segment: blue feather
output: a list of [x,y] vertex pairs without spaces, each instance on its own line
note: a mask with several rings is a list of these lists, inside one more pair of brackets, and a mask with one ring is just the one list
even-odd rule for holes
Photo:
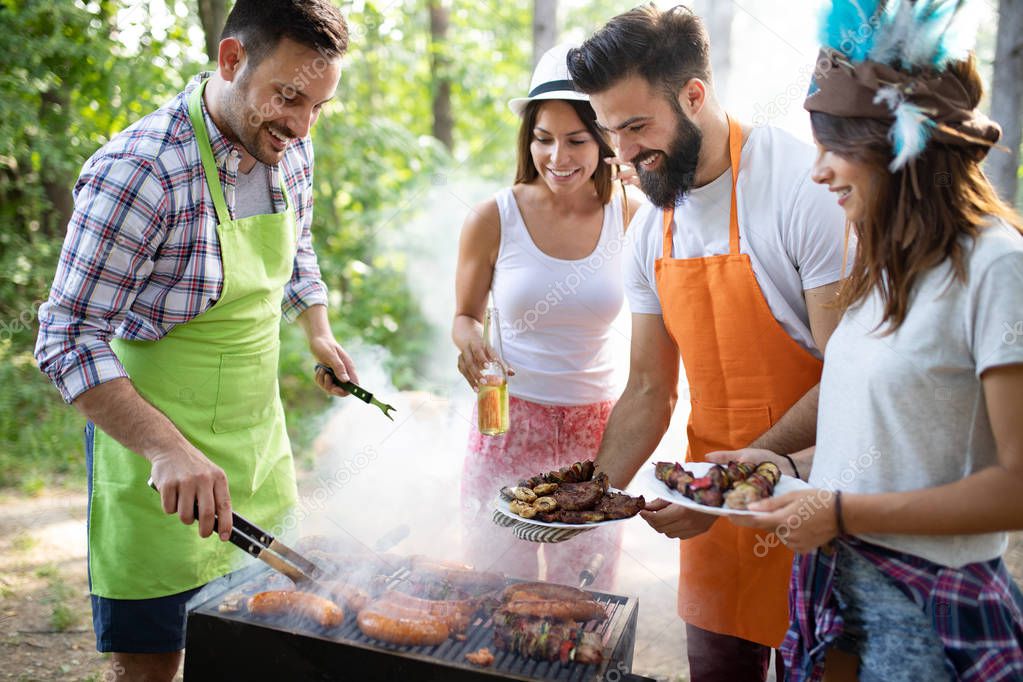
[[864,60],[870,51],[876,37],[873,23],[880,7],[881,0],[833,0],[830,6],[823,9],[820,25],[820,41],[824,45],[842,53],[852,61],[857,62]]

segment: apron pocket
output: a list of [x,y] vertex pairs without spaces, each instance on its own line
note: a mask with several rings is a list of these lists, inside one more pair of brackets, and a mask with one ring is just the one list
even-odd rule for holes
[[769,429],[772,425],[770,408],[765,406],[737,408],[725,407],[712,407],[693,402],[692,409],[693,445],[696,450],[697,459],[702,461],[706,453],[718,450],[733,450],[745,447]]
[[249,428],[268,421],[274,416],[278,389],[278,371],[279,345],[275,345],[269,349],[243,354],[222,354],[220,360],[217,398],[212,426],[213,433],[224,433]]

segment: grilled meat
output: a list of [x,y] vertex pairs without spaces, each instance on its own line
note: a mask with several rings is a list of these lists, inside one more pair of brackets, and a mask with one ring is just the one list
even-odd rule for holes
[[247,605],[249,612],[256,615],[271,616],[289,615],[298,619],[308,621],[325,629],[340,626],[344,619],[344,611],[336,604],[329,600],[307,592],[276,590],[257,593],[250,598]]
[[665,482],[668,487],[687,495],[688,484],[694,480],[694,476],[683,468],[681,464],[676,462],[657,462],[655,465],[655,475],[657,479]]
[[591,594],[581,589],[561,584],[544,582],[522,582],[509,585],[501,592],[501,601],[547,600],[551,599],[574,600],[592,600]]
[[589,510],[570,511],[561,509],[548,513],[540,513],[535,516],[545,522],[551,522],[571,524],[582,524],[599,522],[605,520],[605,514],[601,512]]
[[601,638],[597,633],[583,631],[575,622],[529,618],[499,611],[494,614],[494,644],[497,649],[511,652],[537,660],[568,662],[572,661],[583,664],[600,664],[603,659]]
[[724,502],[730,508],[740,510],[746,510],[749,504],[769,497],[773,494],[774,488],[780,479],[780,470],[773,462],[763,462],[757,466],[754,472],[725,495]]
[[594,510],[604,514],[606,519],[620,519],[632,517],[645,508],[645,500],[642,496],[634,497],[621,493],[611,492],[607,492],[597,504]]
[[735,509],[746,509],[749,503],[772,496],[774,488],[781,476],[780,469],[772,462],[763,462],[755,466],[748,463],[732,461],[725,467],[718,465],[712,466],[703,477],[695,478],[678,463],[662,462],[655,463],[655,476],[670,488],[677,490],[687,497],[701,504],[717,507],[725,505]]
[[609,485],[607,475],[601,471],[593,480],[575,483],[562,483],[552,494],[557,503],[560,510],[572,511],[589,510],[593,508],[603,496]]
[[594,472],[594,464],[592,460],[586,460],[558,470],[535,476],[520,482],[520,486],[532,489],[545,483],[550,484],[574,483],[592,480]]

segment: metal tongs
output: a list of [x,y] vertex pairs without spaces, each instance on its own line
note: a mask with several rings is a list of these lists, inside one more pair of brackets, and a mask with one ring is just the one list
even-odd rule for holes
[[[236,512],[232,512],[232,529],[229,541],[247,553],[267,564],[277,571],[285,575],[297,583],[316,582],[323,574],[319,567],[260,527],[249,521]],[[147,481],[150,487],[159,492],[151,478]],[[213,530],[217,532],[218,524],[215,516]],[[198,518],[198,505],[196,504],[195,513]]]
[[329,375],[335,385],[347,391],[362,401],[376,406],[382,411],[385,416],[394,421],[389,411],[396,411],[396,408],[379,400],[370,392],[350,381],[340,381],[330,367],[319,362],[315,368],[317,371],[322,369]]

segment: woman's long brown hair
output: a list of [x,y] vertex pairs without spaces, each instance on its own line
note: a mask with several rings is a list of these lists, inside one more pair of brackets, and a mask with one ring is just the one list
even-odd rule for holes
[[[597,127],[595,114],[589,102],[578,100],[560,100],[570,105],[583,123],[585,128],[598,145],[598,163],[592,179],[599,201],[605,205],[610,201],[612,194],[613,169],[602,159],[616,155],[602,131]],[[553,100],[534,100],[528,103],[523,113],[518,137],[517,152],[517,166],[515,184],[528,184],[540,176],[534,164],[530,148],[533,137],[533,131],[542,105]]]
[[[906,318],[914,286],[923,274],[948,260],[956,279],[966,282],[964,237],[975,238],[992,217],[1000,218],[1023,233],[1023,227],[1019,215],[1000,199],[979,165],[980,159],[968,149],[931,143],[921,155],[898,171],[887,170],[894,153],[888,136],[890,124],[872,119],[839,117],[813,111],[811,118],[814,135],[820,145],[844,158],[865,164],[873,170],[874,184],[864,221],[855,225],[858,242],[855,259],[849,276],[840,294],[838,303],[843,309],[862,301],[876,289],[883,303],[883,317],[878,327],[888,324],[885,334],[895,332]],[[972,57],[949,68],[962,81],[975,108],[982,95],[982,84]]]

